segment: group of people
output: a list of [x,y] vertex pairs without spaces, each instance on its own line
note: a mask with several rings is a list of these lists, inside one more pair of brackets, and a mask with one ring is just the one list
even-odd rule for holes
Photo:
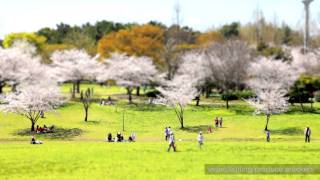
[[172,132],[171,127],[166,127],[165,130],[165,140],[169,142],[169,146],[167,151],[169,152],[172,147],[175,153],[176,151],[175,137],[173,132],[173,130]]
[[37,125],[36,129],[36,133],[38,134],[43,133],[50,133],[54,132],[55,126],[53,125],[49,127],[45,126],[47,125],[43,125],[43,127],[42,127],[38,125]]
[[222,117],[218,118],[220,117],[216,117],[214,121],[215,127],[218,128],[220,127],[221,129],[223,121]]
[[[172,130],[171,131],[171,127],[165,127],[165,141],[168,141],[169,142],[169,146],[167,150],[169,152],[171,149],[172,148],[175,153],[177,150],[175,140],[175,136]],[[200,131],[198,136],[197,139],[197,140],[199,144],[199,148],[201,149],[204,143],[204,138],[202,132]]]
[[101,106],[108,105],[114,105],[114,103],[110,96],[109,95],[108,99],[101,99],[100,104]]
[[[304,131],[305,138],[305,142],[308,143],[310,143],[311,132],[311,128],[310,127],[306,127]],[[270,142],[270,140],[271,132],[268,130],[266,130],[266,141],[269,142]]]
[[[216,128],[220,128],[218,127],[222,128],[222,125],[223,121],[222,117],[218,118],[220,117],[216,117],[214,120],[214,127]],[[211,125],[209,126],[207,131],[209,132],[207,133],[213,133],[213,130]]]
[[[111,133],[108,133],[107,137],[107,141],[110,142],[123,142],[127,140],[124,140],[124,136],[119,132],[118,132],[115,137],[116,138],[113,138]],[[135,142],[136,140],[136,136],[134,132],[132,132],[127,141],[130,142]]]

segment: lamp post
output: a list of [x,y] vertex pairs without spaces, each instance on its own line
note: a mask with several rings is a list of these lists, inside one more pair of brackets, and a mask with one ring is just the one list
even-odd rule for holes
[[302,0],[303,5],[304,3],[305,15],[305,24],[304,41],[304,53],[307,53],[308,52],[309,44],[310,35],[309,34],[309,26],[310,10],[310,4],[315,0]]

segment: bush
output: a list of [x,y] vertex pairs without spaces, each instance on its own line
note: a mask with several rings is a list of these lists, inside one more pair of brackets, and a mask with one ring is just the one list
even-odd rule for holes
[[237,97],[240,99],[248,99],[254,96],[254,93],[253,92],[248,90],[243,90],[245,91],[238,91],[237,93]]
[[146,93],[147,98],[148,97],[155,98],[161,94],[158,90],[152,90],[154,91],[150,91]]
[[236,91],[227,93],[223,93],[221,96],[221,99],[224,100],[232,100],[247,99],[254,96],[255,95],[251,92],[253,91],[245,90],[243,91]]
[[315,92],[315,100],[316,102],[320,102],[320,91],[316,91],[318,92]]
[[238,98],[235,92],[230,92],[228,93],[224,93],[221,95],[221,99],[224,100],[228,100],[226,99],[231,100],[238,100]]

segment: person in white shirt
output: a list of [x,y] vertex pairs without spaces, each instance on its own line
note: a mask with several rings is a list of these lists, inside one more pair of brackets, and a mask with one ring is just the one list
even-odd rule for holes
[[199,145],[199,146],[201,150],[204,140],[204,138],[202,132],[200,131],[198,136],[198,140],[197,138]]
[[175,139],[173,132],[170,133],[169,142],[169,147],[167,151],[169,152],[171,148],[172,147],[174,151],[175,152],[176,152]]

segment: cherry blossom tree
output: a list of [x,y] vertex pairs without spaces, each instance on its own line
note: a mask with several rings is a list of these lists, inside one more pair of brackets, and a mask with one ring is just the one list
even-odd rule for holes
[[98,56],[92,57],[86,53],[84,50],[73,49],[69,50],[58,51],[54,52],[51,57],[52,62],[52,66],[56,69],[56,74],[59,78],[59,81],[63,82],[68,81],[72,81],[73,85],[72,94],[72,98],[75,98],[75,92],[80,93],[80,85],[81,81],[86,80],[95,80],[96,76],[99,72],[100,68],[100,64],[97,60]]
[[196,96],[196,100],[197,100],[196,104],[198,107],[200,100],[200,95],[201,91],[206,84],[210,81],[211,77],[211,70],[209,69],[207,57],[202,51],[192,51],[184,54],[181,58],[181,63],[176,73],[176,76],[184,76],[185,79],[188,79],[188,83],[192,86],[198,90],[198,94]]
[[60,93],[58,86],[51,84],[45,84],[47,85],[28,86],[22,87],[19,91],[6,94],[1,96],[1,100],[2,104],[0,106],[1,109],[6,112],[10,112],[22,115],[29,119],[31,123],[31,131],[35,131],[35,126],[40,117],[41,113],[52,110],[56,108],[63,103],[62,96]]
[[230,40],[224,43],[215,43],[209,46],[205,51],[207,57],[208,65],[211,71],[212,75],[211,81],[222,91],[222,93],[226,95],[226,107],[229,108],[229,101],[228,96],[232,90],[238,90],[243,88],[247,74],[249,65],[253,60],[250,50],[247,44],[241,41],[237,40]]
[[315,76],[320,76],[320,49],[309,50],[307,54],[303,54],[303,51],[301,47],[296,47],[291,49],[291,52],[293,59],[292,65],[297,69],[299,73],[306,75]]
[[100,73],[96,80],[103,82],[108,80],[112,80],[116,81],[117,85],[125,87],[127,90],[129,103],[132,103],[132,92],[134,88],[139,87],[143,85],[148,85],[152,83],[157,81],[158,72],[151,59],[147,57],[142,57],[128,56],[124,54],[113,54],[110,58],[105,60],[106,68],[105,73]]
[[268,59],[264,58],[260,58],[257,62],[253,62],[250,66],[248,71],[249,77],[247,84],[255,93],[257,97],[252,99],[246,100],[249,104],[256,108],[256,113],[262,113],[266,115],[266,123],[265,130],[268,130],[268,126],[271,115],[283,112],[287,110],[288,106],[288,97],[286,97],[289,89],[293,84],[299,76],[295,69],[288,63],[277,60]]
[[22,83],[36,82],[35,79],[39,77],[35,73],[39,71],[44,71],[45,66],[40,63],[41,61],[40,57],[36,55],[36,48],[33,46],[23,41],[15,42],[11,48],[4,49],[0,48],[0,93],[2,93],[2,89],[5,84],[11,85],[14,91],[18,85]]
[[167,84],[163,87],[156,88],[160,91],[161,95],[158,99],[157,101],[169,106],[174,109],[175,113],[180,124],[180,128],[184,128],[184,112],[185,108],[195,97],[198,93],[197,89],[194,86],[190,81],[189,77],[185,76],[178,76],[176,75],[172,81],[167,82]]

